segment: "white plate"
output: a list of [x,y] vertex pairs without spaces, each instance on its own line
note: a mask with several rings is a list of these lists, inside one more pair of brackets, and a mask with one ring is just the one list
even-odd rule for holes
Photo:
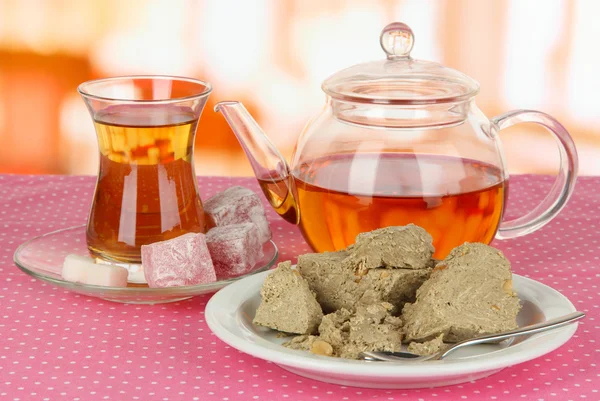
[[[555,330],[500,344],[472,346],[455,352],[442,361],[400,363],[356,361],[315,355],[308,352],[288,349],[280,345],[287,339],[277,337],[275,331],[254,326],[252,320],[260,300],[260,288],[269,270],[236,282],[222,289],[210,299],[206,307],[205,316],[209,327],[220,339],[232,347],[258,358],[273,362],[289,371],[305,377],[325,382],[358,387],[395,389],[434,387],[463,383],[488,376],[510,366],[537,358],[558,348],[570,339],[576,331],[577,323]],[[523,305],[518,317],[519,326],[527,325],[561,316],[576,311],[570,301],[554,289],[533,280],[513,274],[513,284]]]

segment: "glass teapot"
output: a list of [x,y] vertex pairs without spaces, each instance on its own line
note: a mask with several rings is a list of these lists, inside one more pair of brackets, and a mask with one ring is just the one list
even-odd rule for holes
[[[223,114],[243,147],[263,191],[273,208],[286,220],[299,226],[306,241],[317,252],[340,250],[353,243],[357,234],[387,226],[413,223],[424,227],[433,237],[437,258],[443,258],[455,247],[467,241],[490,243],[494,237],[501,239],[518,237],[539,229],[559,213],[572,193],[576,180],[578,160],[573,140],[563,126],[551,116],[538,111],[515,110],[489,120],[476,106],[475,97],[479,89],[478,83],[464,74],[436,63],[410,58],[415,36],[407,25],[396,22],[385,27],[380,36],[380,44],[387,55],[386,59],[359,64],[338,72],[324,81],[322,88],[327,95],[326,106],[307,125],[298,140],[290,164],[286,162],[241,103],[228,101],[217,104],[215,110]],[[525,216],[509,221],[502,221],[509,187],[509,179],[498,134],[499,130],[522,122],[532,122],[542,125],[556,137],[560,156],[560,168],[555,182],[546,198]]]

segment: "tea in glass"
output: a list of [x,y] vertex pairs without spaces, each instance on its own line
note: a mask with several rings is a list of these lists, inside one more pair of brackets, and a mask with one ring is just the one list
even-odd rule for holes
[[[204,100],[198,109],[199,104],[177,104],[177,99],[170,101],[161,101],[138,99],[115,104],[103,105],[97,109],[90,108],[93,116],[100,152],[100,169],[87,227],[87,244],[91,253],[100,258],[131,263],[141,263],[140,249],[142,245],[173,238],[189,232],[206,232],[206,222],[193,165],[193,148],[199,113]],[[151,82],[143,82],[148,86],[153,86]],[[157,95],[155,90],[148,98]],[[143,83],[138,83],[140,88],[144,88]]]

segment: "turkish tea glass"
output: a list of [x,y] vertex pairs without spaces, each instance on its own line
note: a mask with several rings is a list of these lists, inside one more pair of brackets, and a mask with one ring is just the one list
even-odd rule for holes
[[91,114],[98,139],[100,161],[97,181],[87,225],[87,245],[92,255],[101,259],[129,263],[141,263],[140,249],[142,245],[173,238],[188,232],[206,232],[206,223],[194,168],[194,143],[198,121],[212,88],[209,83],[194,79],[168,76],[127,76],[85,82],[78,88]]

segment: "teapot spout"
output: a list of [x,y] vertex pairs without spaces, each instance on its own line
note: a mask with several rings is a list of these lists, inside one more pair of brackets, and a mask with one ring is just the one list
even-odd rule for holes
[[297,225],[299,221],[299,215],[296,202],[292,191],[293,183],[288,165],[279,152],[241,102],[233,101],[224,101],[215,105],[214,111],[222,113],[240,143],[253,169],[254,173],[265,196],[277,213],[287,221]]

